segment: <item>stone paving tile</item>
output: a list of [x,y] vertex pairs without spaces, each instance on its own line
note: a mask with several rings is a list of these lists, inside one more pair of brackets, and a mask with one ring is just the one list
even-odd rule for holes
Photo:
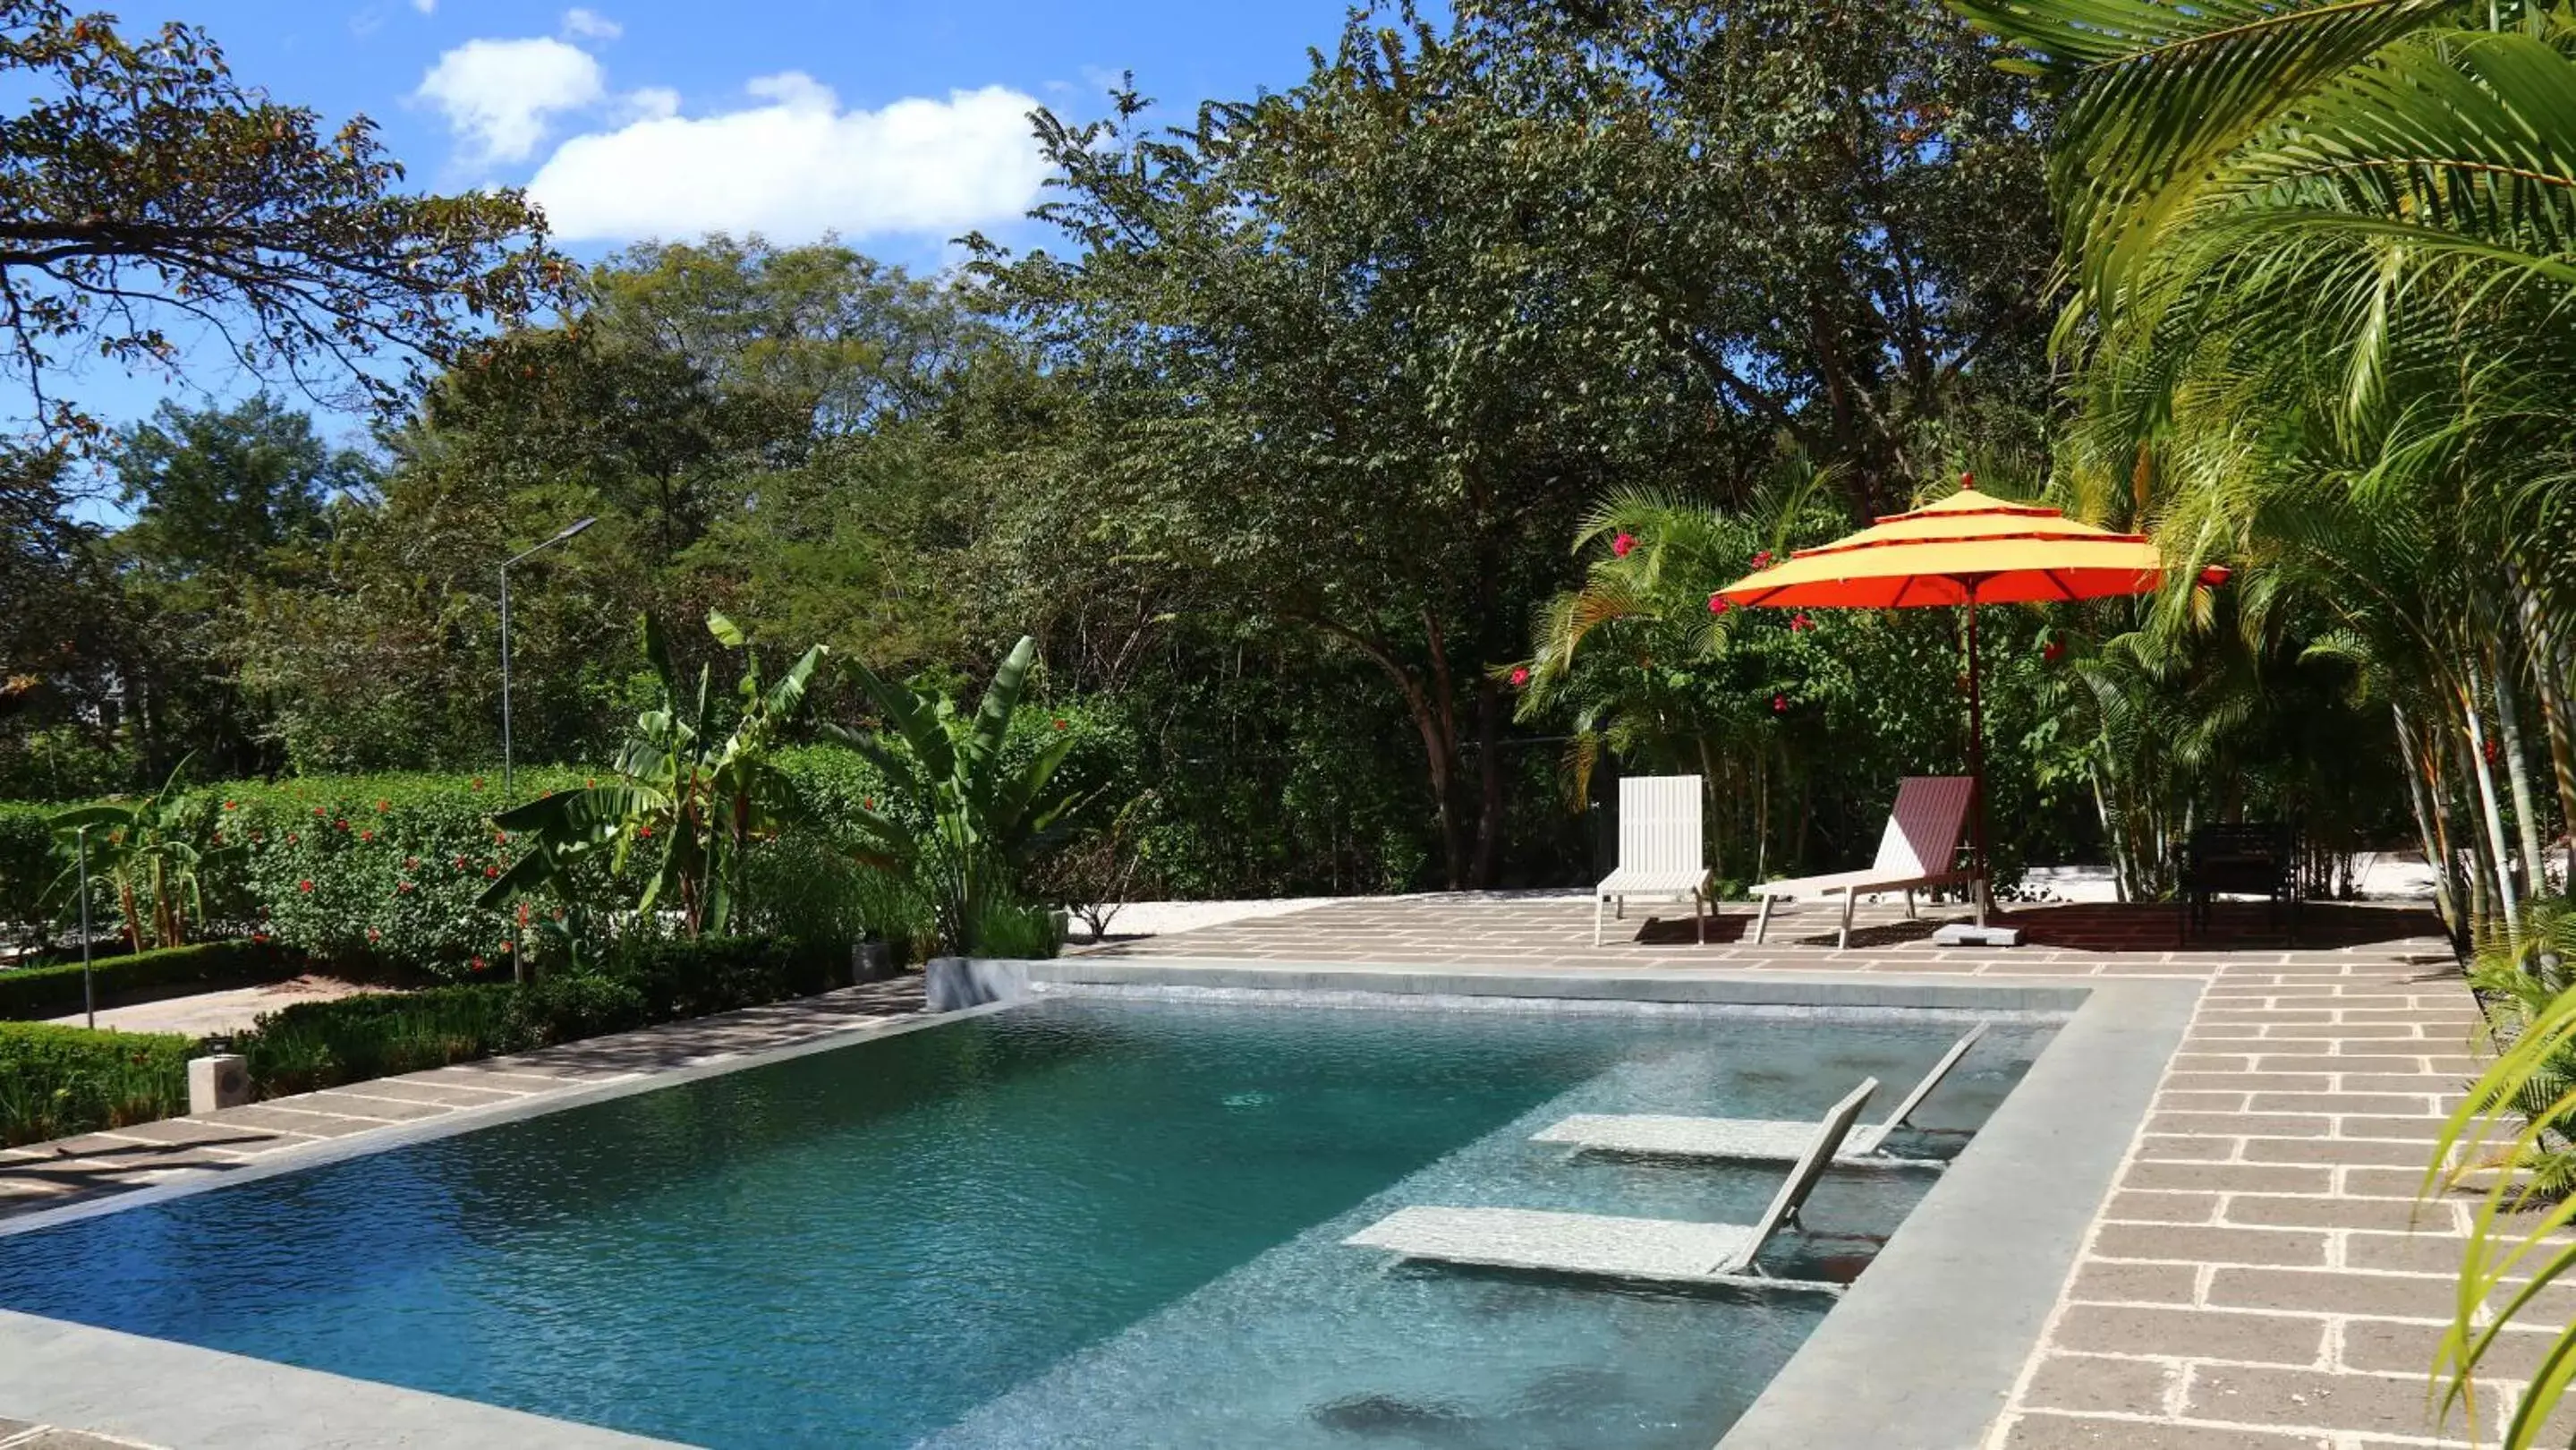
[[2330,1436],[2253,1431],[2234,1426],[2199,1426],[2170,1421],[2102,1418],[2042,1413],[2024,1415],[2008,1421],[1999,1443],[2003,1450],[2339,1450]]
[[27,1425],[22,1422],[0,1421],[0,1450],[153,1450],[141,1442],[89,1432],[49,1426]]

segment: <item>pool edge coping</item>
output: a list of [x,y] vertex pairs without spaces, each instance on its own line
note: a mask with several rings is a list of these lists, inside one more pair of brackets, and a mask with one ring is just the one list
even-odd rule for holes
[[2062,1028],[1842,1299],[1720,1441],[1718,1450],[1799,1450],[1820,1445],[1868,1444],[1879,1450],[1973,1450],[1986,1442],[2038,1343],[2203,996],[2205,983],[2167,979],[2085,980],[2093,995]]

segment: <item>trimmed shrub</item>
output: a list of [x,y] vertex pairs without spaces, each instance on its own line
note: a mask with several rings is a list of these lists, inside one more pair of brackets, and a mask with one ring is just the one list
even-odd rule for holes
[[808,948],[781,938],[739,937],[653,943],[631,949],[600,971],[543,977],[523,988],[507,982],[448,984],[413,993],[371,994],[294,1005],[260,1017],[252,1032],[237,1040],[258,1096],[275,1096],[430,1068],[805,995],[836,985],[846,974],[846,953]]
[[300,1003],[260,1017],[251,1033],[235,1040],[235,1049],[245,1057],[256,1094],[266,1097],[303,1092],[348,1082],[429,1069],[513,1049],[513,985],[447,984],[407,994],[361,994],[329,1001]]
[[178,1035],[128,1033],[15,1022],[0,1024],[0,1141],[14,1145],[73,1135],[176,1115],[186,1112],[186,1064],[195,1044]]
[[[294,976],[307,967],[300,956],[269,943],[236,940],[202,943],[97,959],[91,967],[99,1006],[107,1007],[171,988],[207,990],[253,985]],[[83,967],[77,962],[0,971],[0,1019],[44,1018],[81,1011],[84,1004]]]
[[688,1018],[825,991],[847,979],[848,952],[813,947],[782,937],[727,937],[637,944],[622,954],[606,974],[632,983],[641,994],[653,1021]]

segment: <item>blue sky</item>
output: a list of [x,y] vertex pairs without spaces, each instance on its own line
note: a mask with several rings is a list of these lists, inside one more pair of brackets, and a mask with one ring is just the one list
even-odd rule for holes
[[[567,250],[591,258],[636,238],[759,229],[780,242],[808,241],[828,226],[865,251],[920,268],[944,263],[947,239],[972,226],[1023,245],[1042,238],[1019,218],[1042,175],[1021,119],[1033,101],[1075,118],[1099,114],[1104,88],[1126,69],[1172,122],[1186,120],[1199,101],[1289,87],[1304,76],[1308,46],[1329,47],[1342,29],[1345,0],[983,0],[970,4],[742,0],[716,5],[665,0],[594,0],[582,7],[481,0],[187,0],[185,7],[113,0],[128,35],[175,17],[200,25],[223,45],[237,77],[335,120],[367,114],[420,188],[528,184],[555,219]],[[93,371],[70,390],[112,420],[141,416],[162,396],[233,397],[245,384],[205,354],[180,388]]]

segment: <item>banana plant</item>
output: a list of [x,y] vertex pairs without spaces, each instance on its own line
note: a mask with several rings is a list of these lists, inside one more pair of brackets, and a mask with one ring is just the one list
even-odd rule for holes
[[532,837],[528,851],[486,891],[479,904],[489,909],[540,891],[578,902],[568,877],[576,862],[605,855],[612,872],[621,873],[640,851],[656,862],[635,911],[644,920],[660,910],[674,910],[686,935],[721,934],[743,905],[746,855],[788,820],[793,798],[769,757],[777,732],[802,711],[810,682],[827,655],[826,646],[812,646],[773,683],[766,684],[746,632],[720,612],[710,611],[706,627],[720,645],[745,651],[745,669],[736,687],[738,711],[733,730],[719,739],[710,716],[710,669],[703,666],[693,691],[684,694],[667,635],[650,613],[643,620],[644,651],[661,684],[662,701],[638,717],[635,732],[614,763],[618,779],[551,794],[492,817],[499,831]]
[[[79,839],[86,835],[87,873],[110,881],[119,904],[130,950],[183,944],[189,914],[203,915],[199,870],[213,852],[199,843],[200,825],[179,785],[193,754],[180,760],[159,790],[130,800],[119,800],[73,808],[48,818],[66,859],[83,848]],[[72,859],[55,883],[54,891],[77,892],[82,866]]]
[[1030,854],[1056,839],[1081,798],[1049,788],[1073,741],[1061,734],[1022,765],[1005,762],[1003,746],[1035,656],[1035,641],[1023,636],[1003,661],[973,718],[962,717],[953,699],[895,684],[854,662],[851,668],[880,723],[871,731],[826,724],[825,730],[866,757],[886,778],[890,798],[884,805],[862,804],[855,821],[863,837],[859,859],[895,877],[930,905],[939,934],[950,950],[973,953],[989,906],[1008,899]]

